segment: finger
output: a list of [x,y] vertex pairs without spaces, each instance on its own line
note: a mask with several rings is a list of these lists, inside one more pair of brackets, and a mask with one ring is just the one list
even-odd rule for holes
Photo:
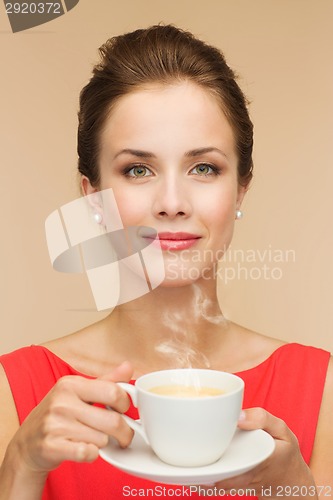
[[105,447],[108,443],[109,435],[105,432],[89,426],[77,421],[66,424],[66,429],[57,428],[57,430],[54,434],[56,439],[59,438],[64,438],[70,441],[76,442],[80,442],[91,443],[99,449]]
[[[102,408],[85,405],[85,407],[76,412],[76,417],[86,428],[90,428],[91,435],[94,436],[93,443],[100,447],[105,446],[108,441],[104,442],[106,436],[111,436],[115,438],[121,447],[127,447],[132,441],[134,433],[122,417],[120,413]],[[93,435],[93,429],[96,429],[100,434]],[[88,441],[88,433],[87,432],[87,437],[83,440]],[[78,440],[80,435],[82,434],[78,434]],[[101,446],[99,445],[102,440]]]
[[[78,399],[87,403],[97,403],[110,406],[121,413],[125,413],[129,409],[130,403],[128,396],[124,390],[119,387],[116,383],[110,381],[97,379],[88,379],[78,376],[67,376],[61,378],[57,383],[55,391],[71,397],[71,406],[73,403],[73,395],[77,397]],[[63,404],[59,403],[59,409],[60,411],[65,409]],[[55,398],[54,405],[57,406],[57,398]]]
[[97,447],[90,443],[79,443],[75,446],[74,451],[74,460],[78,462],[91,462],[97,459],[99,455],[99,450]]
[[260,429],[264,430],[270,434],[276,439],[287,440],[293,434],[288,428],[284,421],[279,418],[274,416],[262,408],[250,408],[252,409],[243,410],[239,419],[238,423],[238,427],[245,430],[249,430]]
[[244,489],[247,487],[251,486],[251,488],[255,489],[255,485],[253,482],[256,474],[256,470],[252,468],[252,470],[240,475],[232,477],[217,483],[216,485],[218,489],[223,489],[226,495],[232,491]]
[[98,458],[99,454],[99,448],[91,443],[83,442],[73,442],[65,440],[60,440],[53,444],[52,455],[55,461],[60,461],[67,460],[77,462],[92,462]]
[[133,368],[130,362],[126,361],[122,363],[109,373],[98,378],[101,380],[107,380],[115,382],[129,382],[131,378],[133,375]]

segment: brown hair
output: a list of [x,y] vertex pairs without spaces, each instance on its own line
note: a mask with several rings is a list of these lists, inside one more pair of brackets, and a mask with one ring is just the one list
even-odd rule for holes
[[234,131],[238,156],[238,177],[240,185],[247,186],[252,178],[253,163],[252,158],[253,136],[253,126],[248,114],[246,98],[237,84],[235,74],[228,66],[222,53],[217,49],[196,38],[190,33],[169,25],[157,25],[108,39],[99,49],[101,60],[93,69],[93,76],[80,93],[80,100],[78,136],[78,168],[80,173],[88,177],[92,185],[97,186],[99,182],[98,158],[99,154],[101,132],[112,107],[120,97],[148,84],[157,83],[165,84],[187,80],[197,84],[217,97],[228,120]]

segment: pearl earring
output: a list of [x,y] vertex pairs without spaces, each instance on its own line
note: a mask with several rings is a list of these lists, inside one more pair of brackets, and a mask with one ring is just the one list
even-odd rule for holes
[[98,224],[101,224],[102,220],[102,215],[99,213],[97,212],[93,214],[94,221]]
[[242,218],[243,216],[243,212],[241,210],[237,209],[236,212],[236,219],[238,220]]

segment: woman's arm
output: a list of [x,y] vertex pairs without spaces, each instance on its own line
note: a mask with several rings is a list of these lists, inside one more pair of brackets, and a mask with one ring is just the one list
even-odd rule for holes
[[297,438],[288,427],[284,421],[274,416],[262,408],[252,408],[244,411],[244,418],[239,421],[239,427],[245,430],[262,429],[269,433],[275,440],[275,449],[272,455],[262,463],[253,469],[246,473],[219,483],[219,487],[224,489],[227,493],[230,488],[235,489],[243,489],[248,488],[256,491],[256,494],[259,498],[269,500],[277,500],[288,497],[299,496],[304,500],[316,499],[317,495],[315,481],[312,473],[309,467],[305,463],[301,454]]
[[14,500],[18,499],[27,500],[37,500],[41,498],[47,475],[44,473],[33,472],[27,469],[17,453],[14,446],[12,447],[10,442],[4,460],[0,468],[0,500]]
[[258,496],[263,498],[267,497],[267,491],[271,492],[271,498],[277,499],[297,496],[307,500],[319,498],[323,500],[333,497],[333,427],[332,423],[333,405],[333,364],[331,359],[329,366],[326,380],[310,467],[307,466],[302,457],[296,437],[282,420],[272,415],[261,408],[253,408],[245,411],[242,419],[239,423],[239,427],[246,430],[255,429],[263,429],[274,437],[276,446],[275,451],[266,461],[247,473],[218,483],[218,487],[223,488],[227,493],[229,488],[238,489],[250,488],[256,490]]
[[2,463],[5,453],[7,447],[9,442],[19,427],[19,422],[14,401],[12,395],[8,381],[2,365],[0,363],[0,464]]
[[329,365],[321,407],[312,456],[310,466],[318,488],[318,494],[322,499],[329,498],[333,499],[333,422],[332,418],[333,414],[333,358],[331,358]]
[[39,475],[35,476],[31,474],[24,478],[24,471],[21,467],[19,454],[15,454],[15,451],[8,445],[19,428],[19,422],[14,401],[12,395],[9,384],[2,365],[0,365],[0,465],[0,500],[13,500],[19,498],[26,500],[36,500],[41,497],[45,481],[45,477]]
[[[3,459],[0,469],[0,500],[36,500],[41,497],[48,473],[66,460],[81,462],[93,462],[98,456],[99,449],[107,444],[110,435],[116,438],[123,447],[127,446],[131,441],[133,433],[120,414],[128,410],[129,404],[128,395],[114,382],[121,381],[127,382],[133,373],[130,365],[124,363],[107,376],[92,380],[77,376],[67,376],[60,379],[42,401],[31,412],[19,428],[16,412],[6,377],[2,372],[0,394],[1,402],[0,429],[4,429],[0,437],[0,449]],[[114,412],[92,405],[91,401],[115,408]],[[8,409],[4,409],[8,405]]]

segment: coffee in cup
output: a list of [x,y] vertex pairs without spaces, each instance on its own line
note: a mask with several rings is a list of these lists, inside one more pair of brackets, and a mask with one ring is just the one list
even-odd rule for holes
[[169,384],[171,385],[164,385],[153,387],[148,391],[157,394],[167,396],[172,396],[181,398],[185,397],[198,397],[215,396],[223,394],[223,391],[217,388],[211,387],[203,387],[192,385]]

